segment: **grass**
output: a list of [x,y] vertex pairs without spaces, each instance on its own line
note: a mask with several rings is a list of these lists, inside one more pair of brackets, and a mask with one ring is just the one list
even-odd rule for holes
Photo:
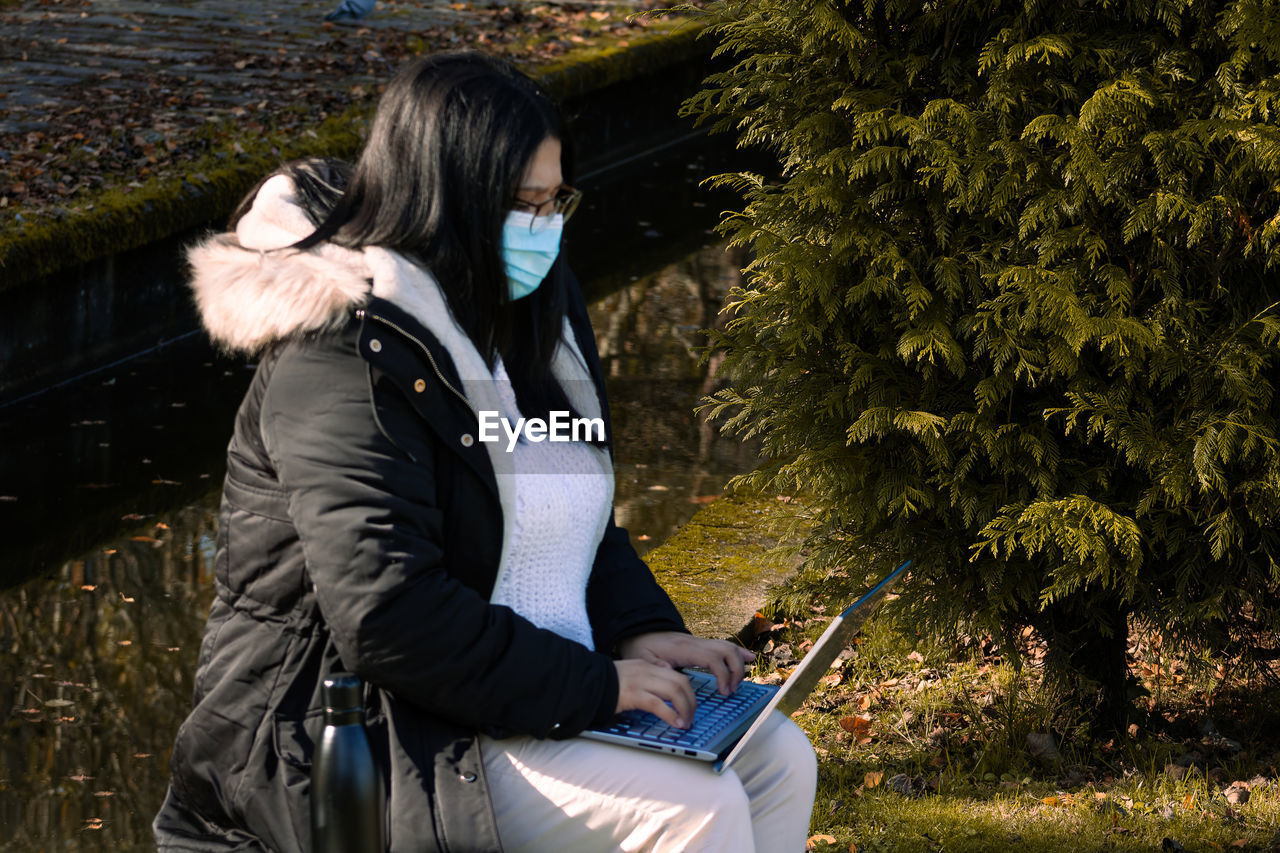
[[[1165,655],[1157,667],[1150,658],[1159,638],[1146,637],[1132,648],[1134,672],[1150,695],[1138,705],[1142,721],[1122,737],[1096,740],[1065,698],[1044,685],[1039,665],[1044,650],[1029,633],[1020,655],[1009,655],[986,640],[939,645],[894,625],[885,611],[873,621],[794,718],[809,734],[820,759],[819,785],[811,829],[810,849],[850,851],[976,851],[1013,850],[1076,853],[1095,850],[1280,851],[1280,692],[1272,685],[1237,681],[1230,666],[1185,666]],[[768,681],[780,680],[826,624],[825,615],[811,612],[783,619],[756,638],[761,654],[753,677]],[[1054,753],[1033,757],[1027,736],[1052,736]],[[1225,793],[1236,781],[1249,788],[1247,802],[1230,802]]]

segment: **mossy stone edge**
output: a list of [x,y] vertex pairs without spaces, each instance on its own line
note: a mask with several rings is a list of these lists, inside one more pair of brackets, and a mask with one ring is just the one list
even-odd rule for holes
[[[57,217],[39,216],[22,225],[10,225],[0,236],[0,291],[106,256],[125,251],[225,218],[254,184],[282,162],[308,156],[350,158],[359,151],[373,104],[358,104],[269,151],[240,157],[234,165],[222,165],[214,154],[192,165],[187,175],[200,178],[160,178],[127,192],[114,188],[93,199],[94,210]],[[655,72],[710,51],[696,41],[704,26],[699,22],[681,21],[664,31],[632,39],[624,45],[611,44],[575,51],[559,61],[526,69],[558,100],[584,96],[619,82]]]
[[680,610],[691,633],[714,638],[741,637],[757,610],[766,603],[768,591],[788,579],[798,566],[798,558],[784,554],[777,546],[788,544],[805,529],[803,522],[797,531],[794,527],[799,504],[789,501],[736,494],[722,497],[700,510],[667,541],[644,557],[657,579]]

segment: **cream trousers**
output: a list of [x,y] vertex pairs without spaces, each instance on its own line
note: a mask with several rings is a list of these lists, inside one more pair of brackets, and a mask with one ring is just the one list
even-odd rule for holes
[[481,751],[505,853],[611,853],[615,851],[732,851],[736,853],[801,853],[805,848],[816,783],[816,756],[804,732],[777,711],[773,721],[723,775],[716,775],[709,764],[580,738],[556,741],[524,737],[500,740],[481,737]]

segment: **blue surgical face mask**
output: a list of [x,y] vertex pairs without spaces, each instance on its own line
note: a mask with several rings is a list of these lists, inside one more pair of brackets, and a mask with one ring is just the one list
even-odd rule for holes
[[509,298],[513,301],[532,294],[546,277],[558,255],[564,220],[561,214],[535,218],[532,213],[523,211],[511,211],[504,222],[502,251],[509,287]]

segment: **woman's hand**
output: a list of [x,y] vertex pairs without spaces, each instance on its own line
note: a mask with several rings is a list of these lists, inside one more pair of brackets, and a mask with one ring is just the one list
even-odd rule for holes
[[651,713],[668,723],[679,728],[686,728],[693,722],[696,701],[687,676],[669,667],[640,660],[614,660],[619,682],[618,701],[616,711],[641,710]]
[[617,645],[618,651],[623,660],[638,660],[673,669],[678,667],[695,666],[709,670],[716,676],[719,693],[729,695],[736,691],[745,674],[745,664],[755,660],[755,653],[728,641],[704,639],[677,632],[652,632],[628,638]]

